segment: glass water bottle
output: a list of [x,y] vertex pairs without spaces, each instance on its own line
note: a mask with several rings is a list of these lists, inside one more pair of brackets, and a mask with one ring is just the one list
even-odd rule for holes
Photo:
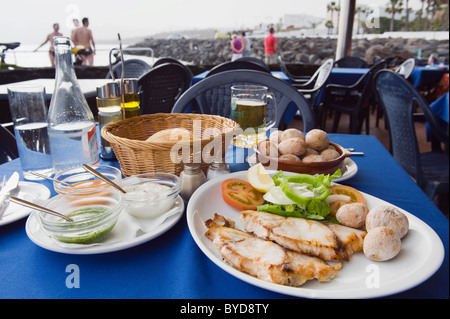
[[56,67],[55,71],[56,75],[55,86],[50,105],[48,115],[48,131],[54,171],[55,174],[65,169],[76,167],[86,164],[96,167],[99,163],[99,155],[97,141],[95,119],[80,88],[73,65],[70,41],[68,37],[54,37]]

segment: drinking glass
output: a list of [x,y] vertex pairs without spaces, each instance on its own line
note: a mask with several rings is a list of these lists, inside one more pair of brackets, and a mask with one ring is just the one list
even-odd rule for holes
[[39,180],[44,178],[31,174],[34,172],[47,176],[51,176],[53,171],[52,166],[52,158],[50,152],[50,144],[47,129],[47,108],[45,102],[45,88],[42,86],[19,87],[8,87],[8,97],[11,115],[14,123],[14,131],[24,178],[30,180]]
[[[266,131],[275,125],[276,117],[276,101],[274,95],[268,92],[268,87],[257,85],[236,85],[231,87],[231,118],[237,122],[243,131],[240,135],[236,136],[233,142],[235,146],[246,148],[252,148],[260,141],[266,139]],[[272,99],[272,103],[268,103],[268,99]]]

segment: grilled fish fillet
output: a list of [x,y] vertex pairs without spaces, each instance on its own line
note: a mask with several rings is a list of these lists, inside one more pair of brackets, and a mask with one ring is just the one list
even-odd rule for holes
[[292,286],[300,286],[309,280],[316,278],[320,282],[329,281],[334,278],[342,267],[342,263],[338,263],[334,265],[330,265],[320,259],[290,251],[271,241],[268,241],[243,231],[235,229],[235,223],[231,220],[227,219],[220,215],[215,214],[212,219],[207,220],[205,224],[208,230],[205,234],[206,237],[213,241],[214,246],[219,249],[223,258],[239,270],[254,276],[262,280],[278,284]]
[[348,261],[350,257],[354,252],[361,251],[363,247],[363,240],[367,232],[340,225],[300,218],[284,217],[265,212],[251,211],[241,211],[240,217],[246,231],[254,234],[259,237],[273,241],[284,247],[297,252],[319,257],[325,260],[344,260]]

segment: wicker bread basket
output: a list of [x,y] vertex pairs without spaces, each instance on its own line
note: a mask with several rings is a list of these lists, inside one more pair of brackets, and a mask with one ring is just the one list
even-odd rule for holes
[[[240,127],[235,121],[220,116],[199,114],[171,113],[156,113],[123,120],[105,126],[101,132],[101,136],[111,144],[124,176],[128,176],[151,172],[164,172],[179,175],[183,169],[185,162],[201,162],[201,168],[206,172],[208,165],[211,161],[211,156],[218,156],[218,151],[223,158],[230,142],[235,135],[234,131]],[[194,137],[189,140],[183,139],[179,141],[145,141],[152,135],[163,129],[183,128]]]

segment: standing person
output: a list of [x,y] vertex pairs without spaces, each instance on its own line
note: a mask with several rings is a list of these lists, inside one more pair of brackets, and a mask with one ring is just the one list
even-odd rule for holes
[[249,57],[251,52],[251,47],[250,40],[245,37],[245,31],[241,33],[241,39],[243,47],[243,57]]
[[88,18],[83,18],[82,21],[83,26],[74,30],[72,34],[72,40],[76,46],[83,46],[84,48],[76,52],[83,58],[82,65],[86,65],[86,62],[88,62],[90,66],[93,66],[93,62],[95,53],[95,43],[92,35],[92,31],[88,28],[89,24]]
[[232,57],[231,61],[234,61],[242,57],[243,46],[241,41],[236,34],[233,34],[232,37],[232,41],[231,39],[230,44],[232,52]]
[[271,33],[264,39],[265,53],[265,63],[268,65],[277,64],[277,58],[276,54],[277,50],[277,38],[273,35],[274,33],[274,29],[272,26],[269,31]]
[[36,52],[37,50],[48,42],[50,42],[49,55],[51,63],[51,64],[54,68],[55,64],[55,55],[54,42],[53,37],[58,36],[63,36],[63,34],[59,32],[59,29],[60,27],[58,23],[54,23],[53,25],[53,29],[54,31],[48,35],[47,36],[45,41],[37,48],[32,52]]

